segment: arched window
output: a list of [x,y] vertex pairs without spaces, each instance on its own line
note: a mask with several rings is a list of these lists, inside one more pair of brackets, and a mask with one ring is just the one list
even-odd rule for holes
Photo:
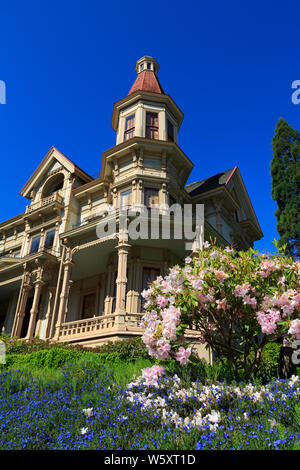
[[49,179],[45,184],[43,188],[42,194],[42,198],[48,197],[49,196],[55,192],[61,189],[62,189],[64,182],[64,176],[62,173],[58,173]]

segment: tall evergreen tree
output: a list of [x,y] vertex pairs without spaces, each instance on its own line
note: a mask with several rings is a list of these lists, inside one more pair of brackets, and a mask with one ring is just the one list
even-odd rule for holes
[[277,230],[280,236],[279,246],[287,245],[286,252],[296,258],[300,258],[300,137],[299,132],[291,127],[284,119],[280,118],[277,123],[275,131],[275,135],[272,140],[273,154],[273,158],[271,162],[272,190],[272,198],[277,201],[278,208],[275,213],[277,220]]

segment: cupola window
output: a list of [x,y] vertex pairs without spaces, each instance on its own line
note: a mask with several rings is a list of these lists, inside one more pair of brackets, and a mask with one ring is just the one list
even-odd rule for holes
[[135,114],[133,114],[126,118],[125,123],[124,141],[125,141],[133,137],[134,137],[135,125]]
[[167,126],[168,136],[168,141],[174,141],[174,127],[172,123],[168,120]]
[[152,112],[146,112],[146,138],[153,139],[158,139],[159,137],[159,128],[158,117],[158,113]]

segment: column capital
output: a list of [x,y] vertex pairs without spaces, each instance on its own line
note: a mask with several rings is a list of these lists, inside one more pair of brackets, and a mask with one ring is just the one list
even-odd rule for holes
[[63,263],[64,269],[68,268],[69,269],[74,267],[74,263],[70,260],[65,260]]
[[46,283],[41,279],[38,279],[33,282],[34,286],[41,287]]
[[124,241],[120,240],[117,246],[118,253],[127,253],[127,255],[129,251],[131,247],[131,245],[126,241]]

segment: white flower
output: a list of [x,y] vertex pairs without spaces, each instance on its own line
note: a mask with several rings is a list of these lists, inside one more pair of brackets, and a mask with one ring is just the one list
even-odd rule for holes
[[82,428],[81,431],[81,435],[83,435],[87,433],[88,429],[89,428]]
[[89,417],[93,416],[93,408],[87,408],[89,409],[84,409],[82,410],[85,415]]
[[212,410],[210,414],[207,415],[207,419],[213,424],[217,424],[221,421],[221,417],[219,412],[217,412],[214,410]]
[[293,384],[297,383],[299,381],[299,377],[294,375],[292,375],[290,379],[290,382]]
[[126,416],[122,416],[122,415],[118,417],[117,420],[118,421],[125,421],[129,418]]
[[270,419],[268,420],[271,426],[272,429],[276,424],[276,420],[272,419]]

